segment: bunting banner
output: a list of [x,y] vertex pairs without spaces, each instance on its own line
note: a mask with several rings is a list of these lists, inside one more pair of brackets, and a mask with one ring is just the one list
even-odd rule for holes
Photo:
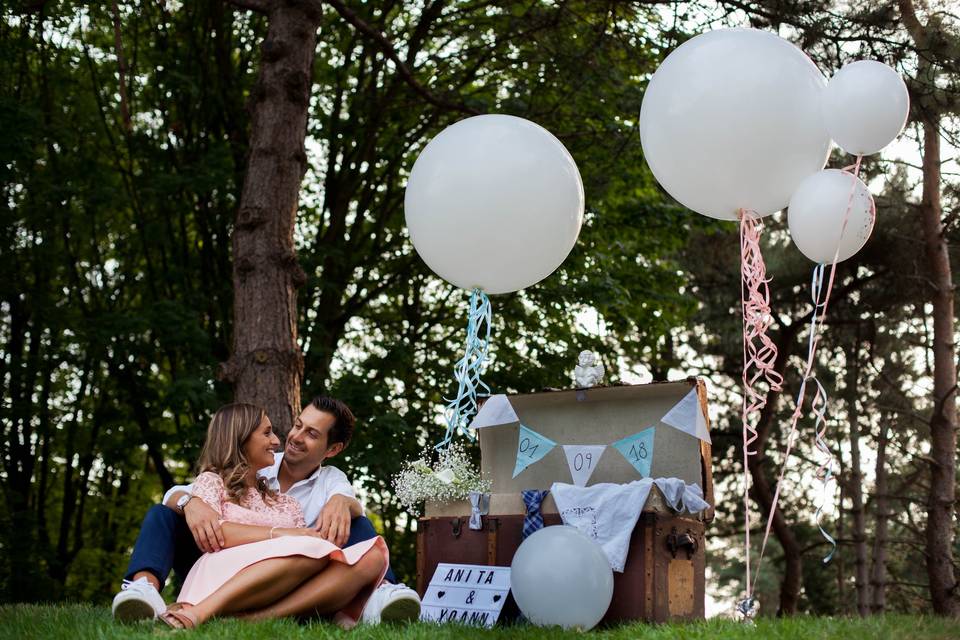
[[[606,447],[610,446],[618,450],[637,471],[643,477],[650,477],[654,452],[654,442],[656,427],[651,426],[635,434],[628,436],[609,445],[561,445],[569,468],[574,485],[582,487],[586,485],[595,470]],[[529,466],[541,460],[558,444],[527,426],[520,424],[516,460],[513,476],[515,478]]]
[[613,443],[610,445],[620,452],[642,477],[650,477],[654,450],[655,427],[651,427]]
[[562,445],[573,480],[574,484],[579,487],[585,486],[597,465],[601,456],[607,445]]
[[473,429],[503,425],[518,422],[519,418],[512,405],[506,395],[502,394],[498,394],[489,397],[481,407],[469,426]]
[[711,444],[711,440],[707,426],[706,419],[702,411],[697,390],[693,388],[682,400],[675,405],[661,418],[661,422]]
[[513,474],[514,479],[525,469],[530,465],[539,461],[556,446],[555,442],[521,424],[519,430],[518,444],[515,468]]

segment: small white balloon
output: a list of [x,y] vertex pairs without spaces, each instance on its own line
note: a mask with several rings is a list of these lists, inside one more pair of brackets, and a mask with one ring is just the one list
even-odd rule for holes
[[740,208],[751,210],[762,216],[782,209],[803,178],[825,167],[831,143],[819,113],[826,79],[800,48],[772,33],[751,29],[722,29],[698,35],[671,52],[654,74],[643,97],[640,116],[640,133],[645,159],[662,187],[684,206],[709,217],[735,221]]
[[[850,258],[862,248],[872,233],[875,218],[873,199],[866,186],[861,180],[850,173],[834,169],[828,169],[812,175],[803,181],[791,199],[788,210],[788,226],[793,241],[803,254],[814,262],[831,264],[836,254],[838,263]],[[850,209],[845,229],[843,223],[849,201]]]
[[845,151],[854,155],[868,155],[878,152],[899,136],[905,125],[909,111],[909,97],[907,87],[899,74],[889,66],[876,61],[865,60],[847,64],[835,74],[828,84],[824,97],[822,109],[825,125],[832,139]]
[[441,277],[465,290],[479,288],[488,294],[506,293],[529,287],[551,274],[564,260],[574,246],[581,227],[584,209],[584,190],[575,161],[560,141],[544,128],[526,119],[505,115],[484,115],[468,118],[446,128],[426,145],[413,166],[405,192],[405,216],[413,245],[426,264]]
[[591,629],[602,619],[610,605],[613,593],[613,573],[606,555],[600,546],[574,527],[561,525],[546,527],[530,535],[516,551],[511,566],[511,589],[520,610],[529,621],[540,626],[558,626],[583,630]]

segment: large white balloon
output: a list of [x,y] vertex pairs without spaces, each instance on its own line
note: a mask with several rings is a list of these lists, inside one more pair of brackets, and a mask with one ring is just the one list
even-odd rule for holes
[[829,134],[841,148],[853,155],[868,155],[878,152],[896,138],[904,128],[909,113],[909,97],[907,88],[899,74],[889,66],[876,61],[866,60],[847,64],[837,72],[829,82],[823,99],[823,118]]
[[[835,169],[828,169],[810,176],[802,182],[790,201],[788,211],[788,226],[793,241],[805,256],[817,263],[833,263],[835,254],[838,262],[848,259],[862,248],[871,234],[874,226],[873,200],[866,185],[858,178],[849,173]],[[842,224],[849,201],[850,209],[845,230]]]
[[536,625],[547,626],[558,625],[565,628],[590,629],[601,620],[609,607],[613,592],[613,574],[607,557],[601,547],[577,529],[569,526],[562,525],[546,527],[529,536],[516,551],[511,566],[511,589],[519,608],[526,618]]
[[714,218],[734,220],[740,207],[766,216],[785,207],[792,193],[805,177],[825,167],[831,143],[819,113],[825,80],[814,64],[799,48],[774,34],[752,29],[726,29],[707,32],[684,43],[669,55],[654,74],[645,93],[640,114],[641,141],[646,159],[657,180],[673,197],[688,208]]
[[414,247],[428,266],[442,278],[466,290],[478,288],[489,294],[506,293],[530,286],[551,274],[566,258],[578,238],[584,210],[583,185],[576,164],[561,142],[545,129],[525,119],[504,115],[485,115],[467,118],[443,130],[426,146],[414,164],[405,192],[405,216]]

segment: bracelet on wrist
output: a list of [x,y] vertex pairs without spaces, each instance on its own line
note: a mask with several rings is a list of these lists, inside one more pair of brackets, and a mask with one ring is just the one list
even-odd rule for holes
[[189,503],[195,496],[187,494],[183,496],[177,501],[176,505],[180,513],[183,514],[185,513],[185,508]]
[[269,539],[273,539],[274,537],[274,532],[277,527],[278,526],[273,526],[275,527],[271,527],[269,534]]

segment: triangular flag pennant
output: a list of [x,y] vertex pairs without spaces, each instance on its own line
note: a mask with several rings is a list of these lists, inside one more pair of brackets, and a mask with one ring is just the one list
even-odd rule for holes
[[692,389],[684,398],[670,409],[667,414],[662,417],[660,421],[711,444],[711,440],[705,418],[702,412],[698,394],[696,389]]
[[519,419],[509,400],[506,395],[498,394],[489,397],[484,403],[469,426],[474,429],[486,427],[502,425],[517,422]]
[[615,442],[611,446],[618,450],[639,473],[644,478],[650,477],[654,448],[655,428],[649,428]]
[[581,487],[585,486],[597,465],[606,445],[563,445],[564,451],[573,480],[573,484]]
[[515,478],[528,466],[540,460],[551,450],[556,446],[555,442],[521,424],[519,431],[518,445],[515,468],[512,477]]

